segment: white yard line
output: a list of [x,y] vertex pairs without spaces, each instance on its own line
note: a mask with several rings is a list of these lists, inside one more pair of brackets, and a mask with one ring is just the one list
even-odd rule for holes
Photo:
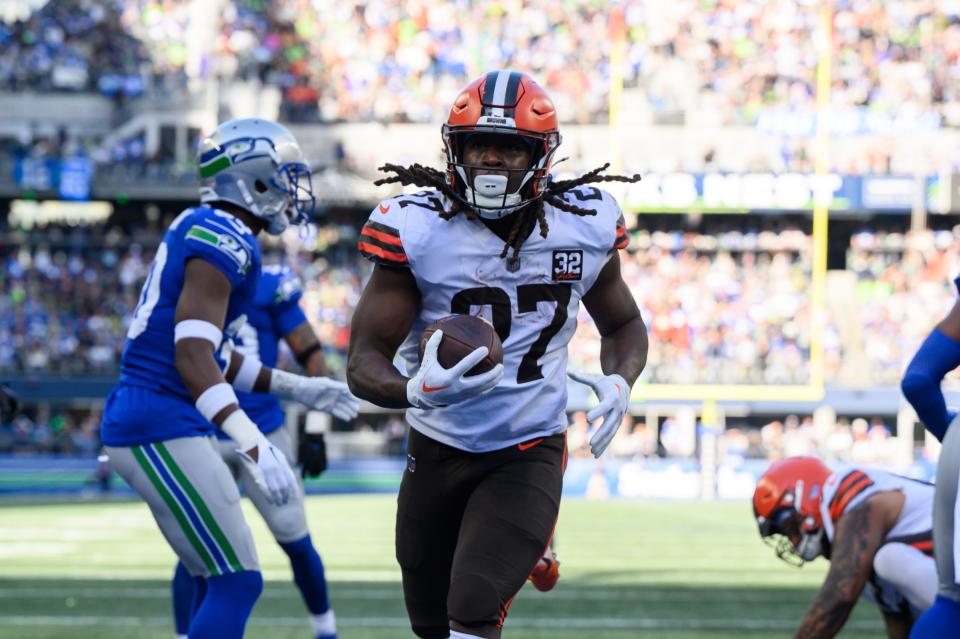
[[[56,587],[0,587],[0,597],[5,599],[28,598],[46,599],[64,597],[95,599],[142,599],[167,598],[171,595],[169,587],[117,587],[113,586],[72,588],[60,586]],[[530,588],[524,589],[523,596],[566,601],[582,600],[599,601],[635,601],[704,602],[703,591],[635,591],[628,589],[601,589],[582,587],[564,587],[549,593],[539,593]],[[399,583],[395,588],[384,588],[380,586],[368,588],[330,588],[333,601],[358,600],[400,600],[402,590]],[[291,585],[285,585],[281,588],[271,588],[269,581],[260,598],[271,599],[287,599],[296,591]],[[734,591],[710,593],[710,602],[744,602],[743,594]],[[776,600],[788,600],[785,595]]]
[[[515,628],[553,628],[625,630],[757,630],[784,631],[794,629],[798,623],[792,620],[772,619],[760,619],[740,620],[728,618],[705,619],[633,618],[607,618],[556,617],[541,619],[510,617],[507,626]],[[0,615],[0,627],[56,627],[79,626],[127,627],[144,626],[160,627],[169,626],[171,622],[169,617],[51,615]],[[404,617],[337,617],[337,624],[344,627],[387,628],[405,628],[409,623]],[[306,625],[306,617],[273,617],[253,616],[249,625],[268,627],[297,627]],[[882,629],[880,623],[850,622],[846,628],[869,631]]]

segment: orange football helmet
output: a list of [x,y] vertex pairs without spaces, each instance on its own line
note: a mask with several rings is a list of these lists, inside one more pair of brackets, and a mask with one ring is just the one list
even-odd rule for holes
[[762,538],[775,547],[778,557],[796,566],[814,559],[821,554],[826,546],[824,542],[823,525],[820,509],[824,484],[831,473],[830,469],[814,457],[792,457],[773,463],[757,482],[752,501],[754,513]]
[[[554,154],[561,141],[554,104],[545,91],[527,74],[509,71],[492,71],[470,83],[455,100],[446,123],[442,126],[442,135],[447,158],[447,177],[451,186],[482,217],[497,218],[514,211],[542,196]],[[515,171],[522,172],[519,188],[508,193],[508,180],[502,176],[490,175],[474,176],[472,171],[479,168],[464,164],[463,152],[467,139],[477,133],[520,136],[533,152],[530,166]]]

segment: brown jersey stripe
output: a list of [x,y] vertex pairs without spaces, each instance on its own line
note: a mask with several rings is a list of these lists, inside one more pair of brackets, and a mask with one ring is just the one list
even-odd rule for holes
[[401,255],[405,255],[405,252],[402,247],[386,243],[380,240],[367,235],[362,235],[359,241],[368,245],[377,247],[387,252]]
[[846,475],[841,479],[837,489],[831,501],[830,506],[831,509],[841,499],[843,495],[853,482],[865,476],[865,474],[858,470],[853,470]]
[[364,225],[364,229],[371,229],[394,237],[399,238],[400,234],[399,230],[393,227],[370,220]]
[[842,482],[830,505],[830,516],[835,522],[839,519],[850,502],[865,490],[875,483],[866,475],[859,471],[852,471]]
[[883,544],[894,543],[901,543],[909,545],[929,556],[933,556],[933,535],[932,530],[910,535],[905,535],[886,539]]
[[367,258],[379,263],[392,264],[408,264],[408,259],[405,253],[392,251],[383,248],[361,240],[358,245],[360,252]]
[[364,239],[371,240],[375,240],[382,245],[386,245],[398,248],[402,251],[402,243],[399,237],[387,234],[377,230],[365,226],[363,229],[361,234]]

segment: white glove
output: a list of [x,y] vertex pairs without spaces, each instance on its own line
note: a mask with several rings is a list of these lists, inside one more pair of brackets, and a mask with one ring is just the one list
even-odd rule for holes
[[450,368],[445,368],[437,361],[437,352],[444,333],[440,330],[436,330],[426,343],[422,360],[418,372],[407,384],[407,398],[411,405],[420,408],[436,408],[458,403],[487,393],[497,385],[503,376],[503,364],[498,364],[489,371],[475,375],[467,376],[465,374],[486,357],[488,353],[488,347],[479,347]]
[[286,458],[281,451],[261,435],[257,445],[257,460],[255,461],[245,451],[238,449],[236,451],[244,464],[250,472],[255,482],[265,494],[269,502],[276,505],[282,505],[287,503],[291,497],[295,498],[298,492],[296,479]]
[[360,404],[358,399],[351,394],[346,383],[324,377],[308,377],[272,369],[269,392],[278,396],[297,401],[312,409],[327,412],[342,420],[349,421],[357,416]]
[[[296,479],[286,458],[281,451],[271,444],[241,409],[229,414],[221,425],[221,429],[231,437],[238,445],[237,453],[257,484],[272,504],[283,505],[298,494],[298,487]],[[247,453],[253,449],[257,450],[256,461]]]
[[599,458],[615,436],[629,405],[630,387],[621,375],[616,374],[610,375],[579,373],[567,373],[570,378],[591,387],[597,395],[599,403],[587,413],[587,420],[592,423],[602,415],[603,421],[596,429],[589,442],[591,451],[595,458]]

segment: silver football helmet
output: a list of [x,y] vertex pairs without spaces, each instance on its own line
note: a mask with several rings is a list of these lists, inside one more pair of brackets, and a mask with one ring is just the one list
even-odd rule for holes
[[303,154],[293,134],[285,127],[272,121],[254,118],[232,120],[219,125],[215,131],[201,142],[198,152],[198,165],[201,182],[201,201],[205,203],[228,202],[244,208],[267,223],[266,232],[275,235],[280,234],[291,224],[303,224],[312,216],[315,206],[310,170],[303,160]]

